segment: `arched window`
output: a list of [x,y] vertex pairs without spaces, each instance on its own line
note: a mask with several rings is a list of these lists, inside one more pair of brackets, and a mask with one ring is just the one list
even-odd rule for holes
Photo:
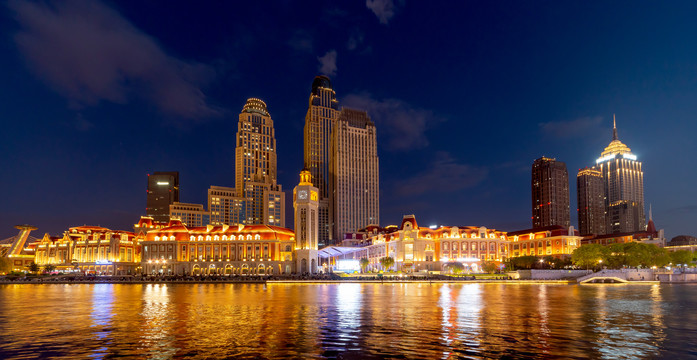
[[154,240],[157,241],[161,240],[160,239],[159,236],[155,236]]
[[443,250],[449,250],[449,243],[447,242],[443,242],[443,246],[442,244]]
[[254,240],[260,240],[260,236],[261,235],[257,234],[254,236]]
[[170,240],[173,241],[175,240],[175,236],[171,235],[173,236],[170,236]]
[[247,235],[247,239],[246,237],[247,240],[252,240],[252,236],[251,235]]
[[215,241],[219,241],[220,239],[218,235],[215,235],[214,238]]
[[225,235],[223,235],[222,238],[223,241],[226,241],[227,240],[227,236]]
[[231,235],[230,238],[230,240],[236,240],[236,237],[233,235]]
[[195,241],[195,236],[191,235],[193,236],[190,236],[190,241]]
[[211,240],[211,236],[209,235],[206,236],[206,241],[210,241]]
[[462,244],[462,251],[466,251],[467,249],[467,244],[468,243],[464,242]]

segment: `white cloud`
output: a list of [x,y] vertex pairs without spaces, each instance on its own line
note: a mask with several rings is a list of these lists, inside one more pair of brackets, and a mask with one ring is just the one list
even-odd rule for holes
[[388,137],[387,148],[396,151],[402,151],[423,148],[430,145],[425,133],[430,124],[442,121],[434,115],[432,111],[413,107],[401,100],[395,99],[387,99],[381,100],[375,99],[369,93],[351,94],[345,97],[341,103],[346,106],[367,111],[372,120],[376,123],[378,134]]
[[323,56],[317,58],[320,64],[319,68],[319,72],[325,75],[332,76],[336,75],[337,69],[337,63],[336,65],[337,58],[337,54],[336,50],[330,50]]
[[485,168],[477,167],[457,162],[448,152],[436,152],[432,165],[428,168],[411,177],[405,179],[398,182],[394,190],[397,196],[416,196],[428,192],[450,193],[456,191],[476,186],[486,179],[489,171]]
[[42,79],[77,106],[94,105],[103,100],[119,103],[126,103],[133,97],[143,98],[154,103],[159,110],[165,113],[185,118],[200,118],[219,113],[209,105],[200,87],[213,79],[214,72],[211,67],[199,63],[182,61],[167,54],[153,38],[139,30],[114,9],[98,1],[32,2],[10,1],[8,5],[15,13],[20,29],[14,38],[20,51],[26,59],[30,68]]
[[388,24],[389,20],[394,16],[395,12],[395,6],[393,0],[366,0],[366,5],[378,18],[381,24]]
[[349,50],[353,50],[357,49],[357,47],[363,43],[364,39],[364,35],[362,32],[358,31],[354,31],[349,38],[347,42],[347,49]]

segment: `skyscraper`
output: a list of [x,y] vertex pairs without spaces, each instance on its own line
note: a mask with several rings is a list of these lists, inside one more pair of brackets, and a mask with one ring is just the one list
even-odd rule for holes
[[331,157],[330,179],[329,183],[331,191],[331,210],[330,217],[333,221],[333,239],[343,239],[343,234],[355,231],[372,224],[379,225],[379,174],[376,133],[375,126],[365,111],[343,108],[332,130],[330,151]]
[[605,202],[603,174],[597,169],[587,167],[583,169],[580,169],[577,175],[578,222],[580,234],[584,236],[592,234],[599,235],[606,234]]
[[152,175],[148,174],[147,202],[146,203],[146,215],[153,218],[154,221],[161,222],[169,222],[169,217],[170,205],[179,201],[179,172],[154,172]]
[[330,188],[329,184],[330,178],[329,174],[330,168],[330,146],[332,129],[338,117],[339,111],[339,106],[329,78],[325,76],[318,76],[313,80],[309,104],[305,119],[304,134],[304,162],[310,173],[312,183],[319,191],[319,203],[318,207],[319,217],[319,246],[327,245],[332,233],[330,217]]
[[239,117],[235,158],[235,188],[238,197],[244,198],[244,224],[264,224],[284,227],[285,223],[285,197],[280,184],[277,184],[277,152],[273,121],[264,102],[260,99],[250,98],[243,107]]
[[606,233],[610,234],[615,233],[645,231],[645,223],[642,162],[637,161],[636,155],[632,154],[630,148],[621,142],[618,138],[616,123],[613,115],[613,139],[601,154],[601,157],[596,160],[596,167],[602,174],[604,182],[606,217]]
[[568,174],[565,163],[557,161],[553,158],[542,157],[534,161],[532,168],[532,218],[533,228],[555,225],[559,225],[568,228],[570,225],[570,219]]

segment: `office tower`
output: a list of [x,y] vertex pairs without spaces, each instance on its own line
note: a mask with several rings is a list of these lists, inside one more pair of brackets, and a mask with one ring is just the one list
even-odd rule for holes
[[331,210],[330,217],[333,221],[333,239],[342,239],[345,233],[354,232],[371,224],[379,225],[379,175],[376,131],[375,126],[365,111],[342,108],[332,131],[330,151],[330,167]]
[[304,134],[304,162],[311,175],[312,183],[319,191],[319,246],[327,245],[332,233],[330,215],[330,191],[329,187],[330,155],[330,145],[332,128],[337,119],[339,113],[338,102],[329,78],[325,76],[318,76],[313,80],[309,104],[305,119]]
[[606,234],[605,202],[603,174],[597,169],[587,167],[583,169],[580,169],[577,176],[578,221],[580,234],[583,236],[592,234],[599,235]]
[[208,207],[210,215],[210,225],[237,225],[245,223],[245,208],[246,202],[244,198],[237,196],[237,192],[235,188],[218,186],[211,186],[208,191]]
[[210,222],[210,212],[204,210],[204,206],[201,204],[193,204],[176,202],[170,205],[170,220],[179,219],[185,226],[192,227],[200,227],[208,225]]
[[316,273],[318,264],[318,255],[319,229],[318,224],[319,202],[319,189],[314,186],[311,180],[311,175],[309,169],[305,168],[300,172],[300,181],[293,191],[293,201],[295,225],[296,247],[296,272],[303,273]]
[[630,148],[621,142],[618,138],[616,123],[613,115],[613,139],[601,154],[601,157],[597,159],[595,168],[599,170],[603,176],[604,184],[606,215],[606,234],[645,231],[645,225],[642,164],[637,159],[636,155],[632,154]]
[[534,161],[532,168],[532,218],[533,228],[555,225],[559,225],[568,228],[570,224],[569,193],[568,178],[568,174],[565,163],[557,161],[552,158],[542,157]]
[[273,121],[264,102],[260,99],[249,98],[243,108],[239,116],[235,157],[235,187],[237,197],[244,199],[244,224],[264,224],[285,227],[285,213],[284,209],[285,197],[280,184],[277,184],[277,152]]
[[161,222],[165,222],[169,221],[169,206],[175,202],[179,201],[179,172],[156,172],[152,174],[148,174],[147,203],[146,204],[146,215],[153,218],[154,221]]

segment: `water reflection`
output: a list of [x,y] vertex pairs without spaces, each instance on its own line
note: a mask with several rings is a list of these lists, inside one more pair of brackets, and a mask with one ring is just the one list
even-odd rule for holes
[[188,357],[228,358],[233,357],[268,358],[373,358],[394,357],[421,358],[506,357],[623,358],[669,357],[678,358],[697,353],[694,334],[697,329],[693,308],[697,303],[697,286],[582,286],[494,284],[345,284],[306,285],[259,284],[82,285],[0,285],[0,358],[68,357],[73,358],[145,357],[158,359]]

